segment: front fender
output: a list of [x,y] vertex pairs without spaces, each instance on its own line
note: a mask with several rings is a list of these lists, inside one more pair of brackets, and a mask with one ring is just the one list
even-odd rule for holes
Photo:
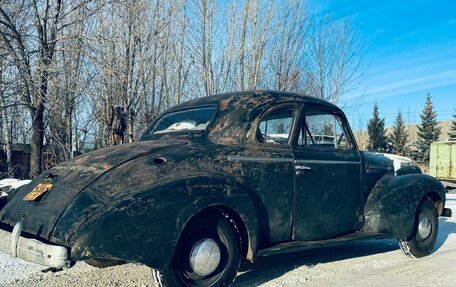
[[241,185],[235,182],[216,175],[201,175],[195,177],[167,183],[153,189],[142,192],[116,202],[104,210],[102,215],[97,216],[97,220],[92,220],[76,233],[70,240],[72,248],[71,255],[75,260],[91,258],[100,258],[142,263],[151,267],[160,269],[169,265],[172,259],[181,232],[187,223],[195,214],[208,207],[217,205],[228,207],[239,215],[243,221],[249,237],[248,251],[254,255],[257,247],[257,238],[258,228],[255,205],[251,197]]
[[412,232],[415,218],[415,212],[418,205],[424,197],[428,196],[434,198],[438,197],[444,205],[445,201],[445,190],[441,183],[433,177],[421,174],[406,174],[408,175],[396,176],[386,175],[381,179],[376,184],[369,195],[364,209],[365,221],[362,231],[376,233],[384,233],[395,238],[401,238],[410,236]]

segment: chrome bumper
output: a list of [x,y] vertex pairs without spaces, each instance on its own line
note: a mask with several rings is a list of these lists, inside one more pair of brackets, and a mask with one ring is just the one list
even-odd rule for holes
[[21,236],[22,229],[22,225],[19,221],[15,226],[12,232],[0,229],[0,251],[9,254],[10,256],[20,258],[27,261],[54,268],[64,268],[70,266],[69,253],[67,248],[62,246],[47,244],[35,239],[26,238]]

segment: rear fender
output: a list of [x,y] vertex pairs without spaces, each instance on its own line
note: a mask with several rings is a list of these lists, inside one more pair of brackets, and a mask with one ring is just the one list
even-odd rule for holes
[[415,218],[415,212],[418,205],[426,196],[430,198],[435,202],[439,199],[444,206],[445,202],[445,190],[441,183],[433,177],[421,174],[405,174],[407,175],[397,176],[386,175],[381,179],[376,184],[369,195],[364,209],[365,221],[362,231],[376,233],[385,233],[394,238],[401,238],[410,236],[412,232]]
[[78,260],[90,258],[99,258],[132,262],[139,262],[154,268],[160,269],[170,265],[181,232],[192,217],[210,206],[219,206],[226,207],[235,212],[242,219],[248,236],[247,257],[253,257],[256,252],[258,228],[255,204],[250,196],[242,186],[236,182],[225,179],[220,176],[204,175],[165,184],[155,188],[121,200],[108,207],[99,218],[84,226],[71,241],[73,259]]

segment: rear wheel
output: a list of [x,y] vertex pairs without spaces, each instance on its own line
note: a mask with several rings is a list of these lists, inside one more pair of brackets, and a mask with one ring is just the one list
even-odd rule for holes
[[177,287],[178,286],[229,286],[233,281],[240,263],[239,250],[239,243],[237,229],[232,220],[221,211],[219,215],[209,215],[194,222],[190,227],[185,230],[182,238],[177,248],[175,257],[171,265],[163,270],[152,270],[153,280],[157,286]]
[[398,239],[399,245],[405,255],[415,258],[423,257],[430,254],[436,242],[438,231],[438,214],[437,209],[431,200],[428,198],[421,202],[416,211],[414,228],[411,237]]

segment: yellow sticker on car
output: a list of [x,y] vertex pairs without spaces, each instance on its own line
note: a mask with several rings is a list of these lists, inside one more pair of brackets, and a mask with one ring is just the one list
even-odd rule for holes
[[30,201],[34,201],[51,189],[52,186],[54,186],[50,183],[40,183],[29,193],[23,198],[23,200]]

